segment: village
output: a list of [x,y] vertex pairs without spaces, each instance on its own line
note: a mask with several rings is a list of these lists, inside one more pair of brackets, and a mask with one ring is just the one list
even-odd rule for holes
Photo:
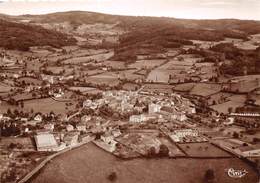
[[[256,170],[260,172],[260,96],[260,74],[249,75],[249,67],[243,67],[241,76],[235,76],[224,73],[234,60],[229,59],[228,54],[212,50],[214,46],[230,44],[242,49],[246,47],[259,52],[260,38],[259,34],[251,36],[251,40],[233,39],[227,38],[223,41],[201,41],[191,40],[192,45],[184,45],[179,48],[167,48],[163,52],[153,53],[143,45],[138,52],[134,61],[116,60],[117,53],[110,46],[119,43],[119,36],[124,33],[112,26],[106,26],[108,33],[102,33],[103,25],[79,26],[77,34],[87,31],[91,38],[87,39],[77,37],[77,45],[58,48],[47,46],[40,46],[30,47],[30,51],[26,52],[4,49],[0,50],[0,160],[0,172],[1,182],[18,182],[38,166],[44,163],[48,157],[61,154],[86,144],[92,144],[120,159],[127,160],[138,158],[170,158],[174,159],[183,158],[239,158],[253,166]],[[58,29],[64,25],[55,25]]]

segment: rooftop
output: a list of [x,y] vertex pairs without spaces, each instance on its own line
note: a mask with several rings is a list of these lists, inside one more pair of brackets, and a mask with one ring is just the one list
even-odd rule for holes
[[44,134],[39,134],[35,136],[35,140],[36,142],[37,148],[52,147],[58,146],[57,145],[57,140],[56,142],[55,138],[53,134],[46,133],[42,133]]

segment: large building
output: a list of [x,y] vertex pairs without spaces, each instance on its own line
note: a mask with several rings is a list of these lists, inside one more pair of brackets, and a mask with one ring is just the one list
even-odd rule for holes
[[157,104],[151,103],[151,105],[150,103],[148,107],[149,111],[149,114],[151,114],[155,113],[160,112],[161,106]]
[[38,152],[39,151],[56,151],[58,148],[58,144],[53,134],[47,133],[39,133],[35,136],[35,140]]
[[181,142],[184,138],[189,137],[198,137],[199,135],[198,131],[197,130],[189,129],[182,129],[180,130],[175,130],[170,136],[171,139],[175,142]]

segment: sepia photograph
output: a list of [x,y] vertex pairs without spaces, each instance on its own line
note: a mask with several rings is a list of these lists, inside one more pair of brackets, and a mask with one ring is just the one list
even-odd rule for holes
[[260,0],[0,0],[0,183],[260,183]]

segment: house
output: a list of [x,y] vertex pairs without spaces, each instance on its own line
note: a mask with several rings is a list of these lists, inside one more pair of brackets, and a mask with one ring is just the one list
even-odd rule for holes
[[142,122],[143,120],[143,119],[142,115],[134,115],[130,116],[129,122],[138,123]]
[[94,140],[95,139],[95,135],[94,135],[91,133],[86,133],[88,134],[81,135],[80,138],[80,142],[89,142]]
[[140,115],[134,115],[130,116],[130,117],[129,121],[135,123],[145,122],[146,121],[158,119],[160,115],[156,114],[142,114]]
[[86,131],[86,125],[84,123],[80,123],[76,125],[76,129],[79,131]]
[[41,77],[43,81],[47,81],[52,84],[54,84],[55,81],[53,80],[55,80],[54,77],[54,76],[49,75],[41,74]]
[[90,99],[86,100],[83,102],[83,107],[91,107],[92,103],[92,100],[88,100]]
[[85,115],[81,117],[81,122],[85,123],[91,120],[91,116]]
[[177,112],[171,115],[171,117],[172,119],[177,120],[182,122],[186,120],[187,120],[187,116],[184,114],[180,112]]
[[40,121],[32,120],[25,122],[24,125],[28,125],[35,126],[39,123],[40,123]]
[[148,113],[151,114],[155,113],[160,112],[161,106],[157,104],[151,103],[150,105],[149,103],[148,109]]
[[27,122],[28,120],[28,118],[21,118],[20,120],[23,122]]
[[41,122],[42,122],[42,118],[43,119],[41,115],[42,114],[38,114],[34,117],[34,121]]
[[34,137],[35,139],[37,150],[38,151],[56,151],[58,147],[58,144],[53,134],[47,133],[39,133]]
[[184,138],[189,137],[198,137],[199,133],[197,130],[189,129],[182,129],[180,130],[175,130],[171,135],[170,133],[170,138],[175,142],[181,142]]
[[69,132],[74,130],[74,127],[73,126],[69,124],[69,125],[66,126],[66,130]]
[[122,134],[120,130],[118,129],[116,129],[111,132],[113,136],[114,138],[115,136],[115,138],[120,136]]
[[116,146],[117,142],[115,141],[113,136],[109,135],[103,135],[102,134],[101,139],[105,144],[107,146],[103,146],[106,150],[110,152],[114,152],[116,150]]
[[63,140],[66,144],[68,146],[74,146],[78,144],[78,141],[79,133],[75,132],[73,132],[65,134],[64,138],[63,139]]
[[172,120],[177,120],[182,122],[183,121],[187,120],[187,116],[184,113],[176,111],[176,110],[170,107],[166,107],[164,106],[161,111],[160,113],[165,116],[169,116],[167,117],[170,118]]
[[44,129],[51,131],[55,130],[54,129],[54,124],[52,123],[48,123],[50,124],[45,124],[44,127]]

